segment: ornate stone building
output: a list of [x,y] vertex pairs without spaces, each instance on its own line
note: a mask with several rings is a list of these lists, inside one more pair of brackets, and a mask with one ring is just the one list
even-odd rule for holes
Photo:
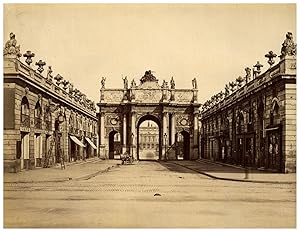
[[140,79],[140,83],[137,87],[135,80],[133,79],[129,88],[127,77],[123,78],[124,84],[124,89],[105,89],[105,83],[106,79],[103,77],[101,83],[99,109],[99,120],[100,156],[103,158],[113,158],[108,155],[115,151],[111,151],[114,134],[119,133],[121,134],[122,153],[127,152],[132,153],[135,159],[140,159],[139,154],[139,136],[141,123],[147,120],[151,120],[157,124],[159,129],[159,134],[158,138],[159,146],[159,160],[172,159],[176,159],[176,140],[178,134],[182,134],[185,140],[184,159],[197,159],[199,156],[199,138],[198,134],[199,128],[198,126],[199,122],[198,118],[200,105],[197,100],[197,95],[198,91],[197,86],[196,79],[192,80],[193,89],[176,89],[174,78],[170,80],[170,88],[164,79],[162,86],[158,85],[158,81],[151,71],[146,71],[144,76]]
[[9,41],[5,44],[4,53],[4,146],[3,150],[4,154],[4,170],[10,172],[17,172],[23,169],[31,169],[37,167],[48,167],[56,163],[70,162],[79,159],[89,158],[97,155],[97,121],[95,104],[90,100],[70,83],[58,74],[54,78],[51,66],[48,66],[47,75],[42,75],[46,63],[40,60],[34,64],[38,67],[35,71],[32,64],[32,58],[36,55],[30,51],[24,52],[25,63],[20,60],[21,56],[20,49],[13,33],[11,33]]
[[265,55],[270,66],[264,73],[261,73],[261,64],[257,63],[252,70],[247,67],[245,77],[239,77],[234,81],[225,86],[225,92],[221,92],[215,95],[202,105],[201,130],[201,157],[203,158],[244,166],[249,166],[254,168],[267,169],[279,172],[294,172],[296,168],[296,46],[293,41],[292,33],[287,33],[286,38],[282,46],[280,60],[276,65],[274,59],[277,55],[271,51]]
[[140,125],[139,136],[139,156],[140,160],[158,160],[159,158],[159,129],[156,124],[150,121],[146,121]]

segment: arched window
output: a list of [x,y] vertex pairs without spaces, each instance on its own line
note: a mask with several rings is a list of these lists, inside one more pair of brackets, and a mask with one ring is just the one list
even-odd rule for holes
[[85,131],[86,131],[86,121],[85,117],[83,117],[82,124],[82,130]]
[[270,114],[270,125],[279,124],[280,122],[279,104],[279,102],[277,98],[274,98],[272,101],[272,108]]
[[69,131],[70,133],[74,133],[74,128],[75,124],[74,126],[75,121],[74,123],[74,118],[72,114],[71,113],[69,120]]
[[25,97],[23,97],[21,104],[21,126],[26,127],[30,127],[30,119],[29,104],[28,99]]
[[237,121],[237,134],[240,134],[244,132],[244,117],[242,112],[240,111],[238,112]]
[[39,102],[37,102],[35,108],[34,114],[35,128],[41,129],[42,121],[42,110],[40,105]]
[[46,128],[46,130],[51,131],[52,129],[52,118],[51,113],[49,105],[48,107],[45,107],[44,119]]
[[92,125],[90,121],[89,121],[88,125],[89,131],[89,133],[92,133]]

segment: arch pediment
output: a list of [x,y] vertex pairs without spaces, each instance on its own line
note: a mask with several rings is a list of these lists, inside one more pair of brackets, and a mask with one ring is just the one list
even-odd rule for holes
[[161,88],[161,86],[159,86],[158,81],[158,80],[156,81],[149,81],[141,83],[138,87],[137,85],[137,89],[156,89],[160,90]]

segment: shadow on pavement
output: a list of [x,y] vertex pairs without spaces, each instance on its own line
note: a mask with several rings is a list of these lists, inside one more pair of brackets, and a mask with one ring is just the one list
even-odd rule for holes
[[[184,161],[171,161],[163,162],[165,161],[158,162],[162,165],[167,168],[171,171],[178,172],[193,173],[198,172],[219,173],[228,173],[243,174],[245,173],[245,169],[240,167],[232,167],[223,165],[204,162],[192,161],[182,160]],[[252,169],[250,170],[246,170],[250,173],[255,174],[277,174],[279,173],[263,171]]]
[[187,168],[183,167],[172,162],[159,161],[158,163],[169,170],[169,171],[181,173],[185,173],[198,174],[197,172]]

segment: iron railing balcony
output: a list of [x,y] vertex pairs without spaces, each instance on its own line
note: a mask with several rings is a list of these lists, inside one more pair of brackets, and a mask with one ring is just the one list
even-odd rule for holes
[[38,129],[42,129],[42,119],[37,117],[36,116],[34,121],[35,123],[35,128]]
[[29,129],[30,125],[30,116],[25,114],[22,114],[21,117],[21,126],[24,127],[28,127]]
[[52,122],[50,121],[45,121],[45,126],[46,128],[45,129],[49,131],[53,130],[52,129]]

